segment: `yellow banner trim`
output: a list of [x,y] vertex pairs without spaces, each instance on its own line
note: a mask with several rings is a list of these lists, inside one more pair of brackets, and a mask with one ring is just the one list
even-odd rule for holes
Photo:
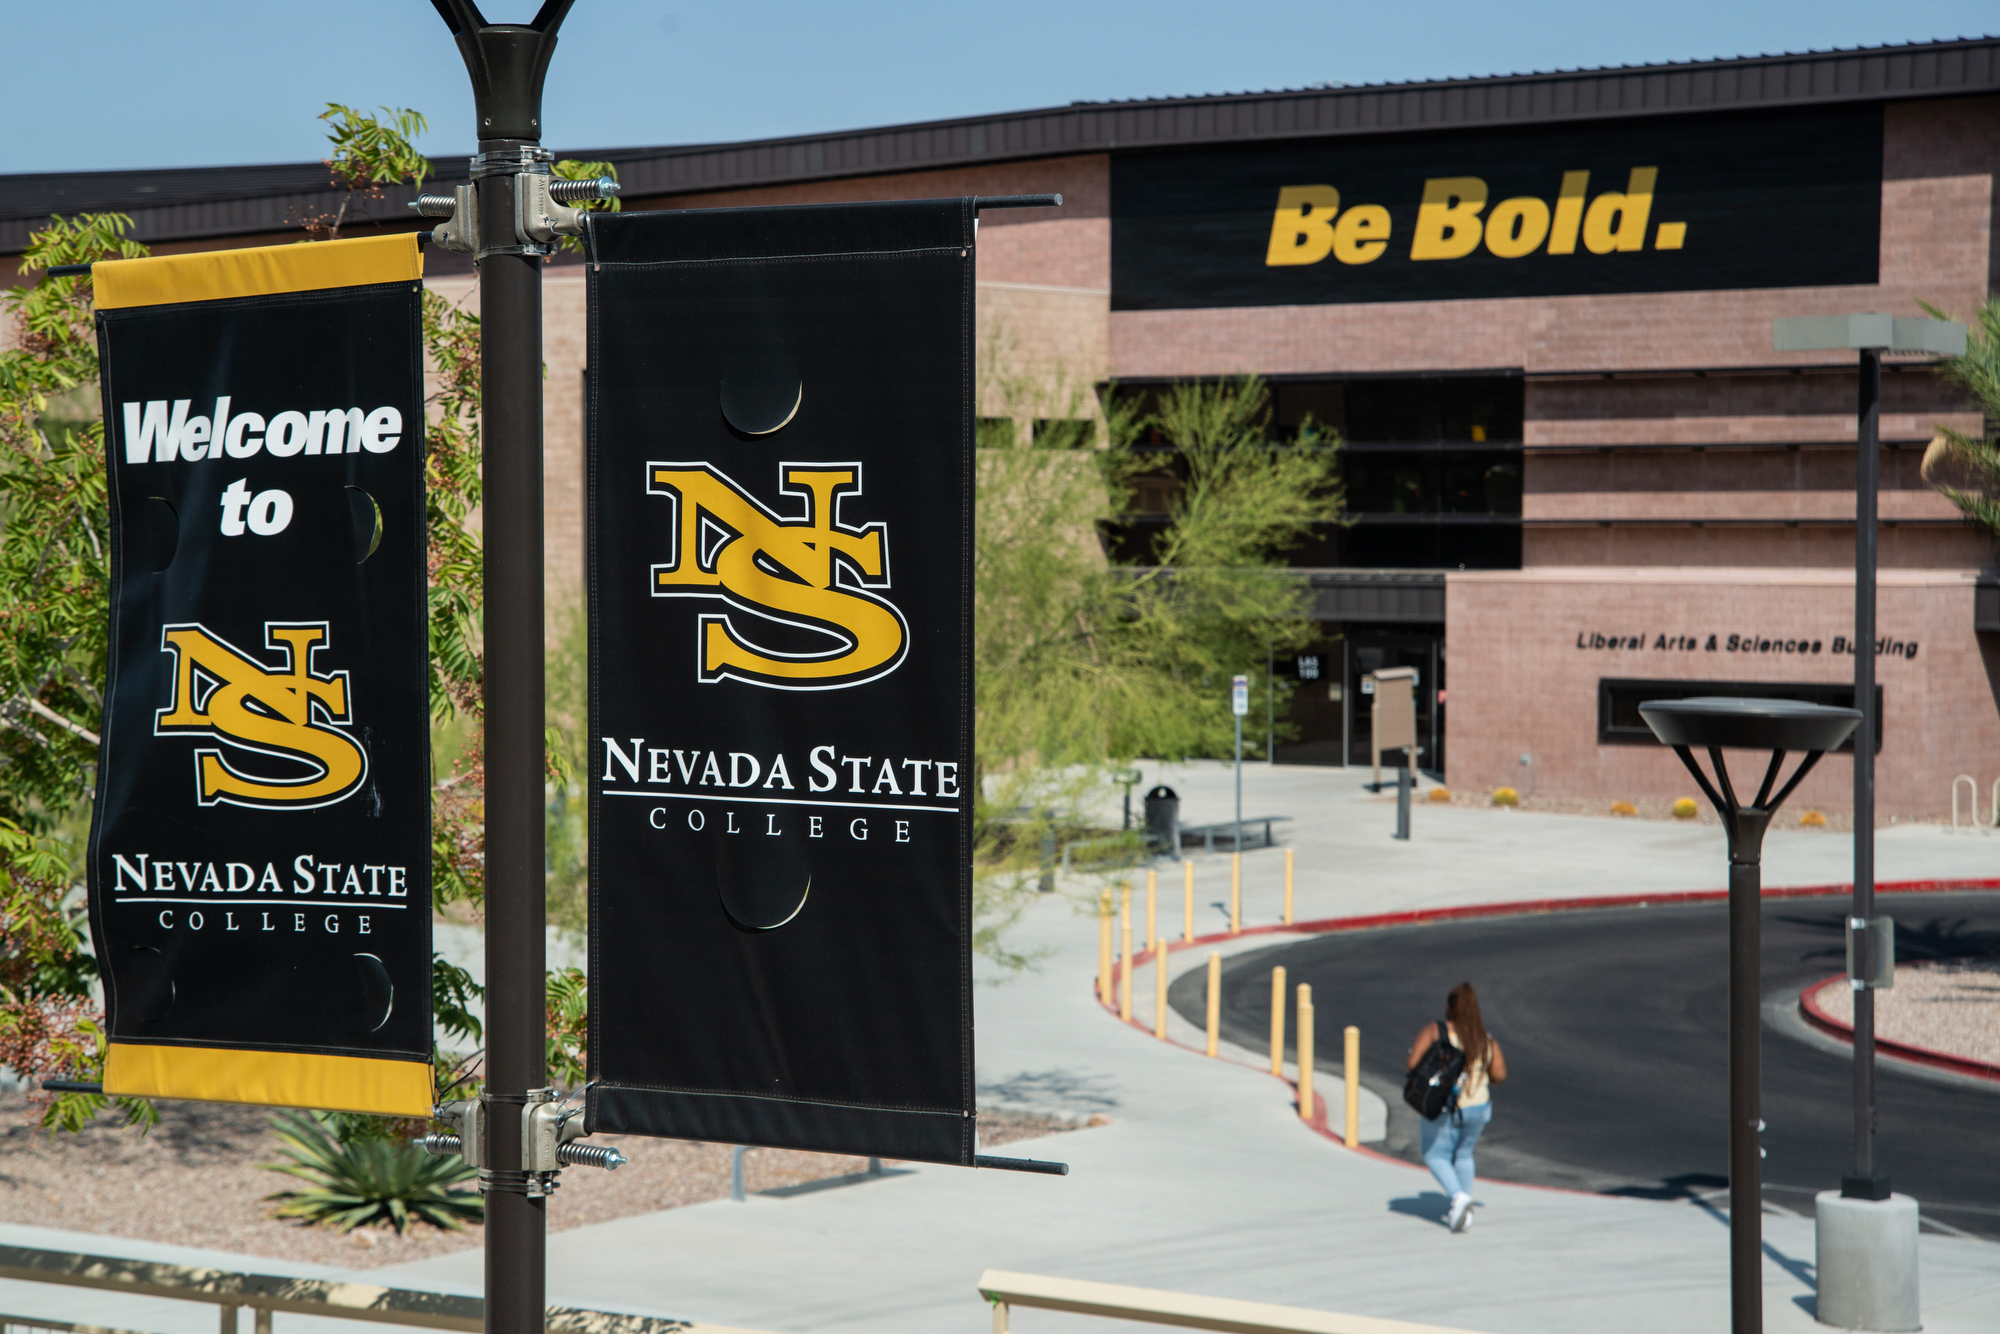
[[331,1055],[120,1043],[109,1045],[103,1085],[107,1094],[253,1104],[426,1118],[432,1111],[432,1071],[428,1062]]
[[225,299],[422,279],[423,262],[416,231],[381,237],[209,251],[138,259],[100,261],[91,266],[96,308],[112,309]]

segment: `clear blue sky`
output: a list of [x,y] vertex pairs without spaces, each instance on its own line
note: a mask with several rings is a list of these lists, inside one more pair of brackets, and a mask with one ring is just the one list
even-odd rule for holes
[[[544,109],[553,148],[710,142],[816,132],[1106,99],[1417,79],[1844,47],[2000,32],[2000,7],[1989,0],[1688,0],[1673,4],[1522,0],[1511,3],[1244,0],[579,0],[563,30]],[[416,107],[434,127],[421,146],[438,157],[471,149],[471,98],[457,54],[428,0],[67,0],[5,6],[6,68],[0,79],[0,173],[312,160],[324,154],[317,114],[327,101]],[[526,21],[538,0],[484,0],[488,19]]]

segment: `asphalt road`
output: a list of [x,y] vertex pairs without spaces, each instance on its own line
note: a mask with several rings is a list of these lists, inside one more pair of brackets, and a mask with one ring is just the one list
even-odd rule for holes
[[[1338,1071],[1342,1027],[1361,1027],[1364,1083],[1390,1103],[1388,1151],[1416,1162],[1419,1119],[1401,1101],[1404,1056],[1421,1025],[1440,1016],[1450,987],[1470,979],[1480,994],[1485,1021],[1506,1051],[1511,1078],[1495,1092],[1495,1116],[1476,1153],[1482,1177],[1658,1199],[1727,1199],[1726,906],[1719,903],[1607,909],[1342,933],[1297,940],[1224,960],[1222,1016],[1227,1037],[1256,1051],[1269,1047],[1270,968],[1283,963],[1290,984],[1311,983],[1319,1029],[1317,1069]],[[1917,1197],[1927,1219],[1964,1233],[2000,1240],[2000,1090],[1945,1084],[1883,1065],[1879,1071],[1877,1161],[1897,1191]],[[1768,1206],[1809,1215],[1814,1191],[1835,1188],[1852,1163],[1852,1061],[1764,1024],[1765,1198]],[[1773,1003],[1844,969],[1843,898],[1766,901],[1763,926],[1764,996]],[[1899,962],[2000,955],[2000,893],[1883,896],[1880,908],[1896,918]],[[1169,1003],[1198,1027],[1204,1023],[1204,969],[1177,978]]]

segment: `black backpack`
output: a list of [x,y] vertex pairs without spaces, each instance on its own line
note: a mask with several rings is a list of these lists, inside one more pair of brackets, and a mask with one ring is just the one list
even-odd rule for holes
[[1466,1054],[1450,1042],[1446,1023],[1440,1022],[1433,1042],[1405,1077],[1404,1100],[1426,1120],[1433,1120],[1455,1106],[1457,1085],[1466,1068]]

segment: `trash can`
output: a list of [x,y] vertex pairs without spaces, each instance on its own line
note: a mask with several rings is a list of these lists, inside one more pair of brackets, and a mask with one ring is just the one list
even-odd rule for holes
[[1180,857],[1179,822],[1179,799],[1177,793],[1167,786],[1158,785],[1145,795],[1144,804],[1147,844],[1155,854],[1176,857]]

